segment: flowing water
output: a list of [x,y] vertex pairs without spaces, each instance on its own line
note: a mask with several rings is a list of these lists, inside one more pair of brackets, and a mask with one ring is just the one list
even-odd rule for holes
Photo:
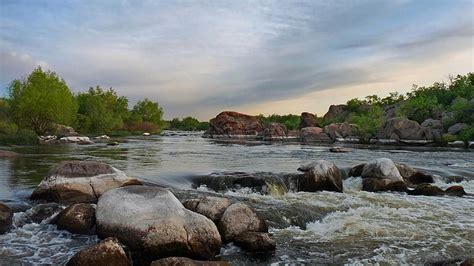
[[[99,144],[86,146],[74,145],[59,145],[24,147],[1,147],[23,154],[15,159],[0,159],[0,201],[6,202],[17,210],[14,217],[16,227],[8,233],[0,236],[0,265],[27,264],[65,264],[74,253],[98,240],[95,236],[81,236],[58,230],[46,220],[39,223],[25,223],[27,208],[36,204],[28,200],[29,195],[51,166],[63,160],[75,159],[104,161],[136,177],[170,188],[179,198],[189,198],[204,194],[217,194],[204,187],[192,189],[192,178],[198,175],[227,171],[287,173],[294,173],[299,165],[321,159],[335,162],[340,168],[345,169],[375,158],[386,157],[432,173],[441,177],[453,175],[465,176],[468,180],[460,183],[468,193],[474,193],[474,152],[462,150],[417,149],[408,150],[389,148],[369,149],[365,147],[355,148],[349,153],[330,153],[327,146],[273,143],[224,143],[201,138],[199,134],[178,134],[163,136],[129,138],[118,146]],[[231,244],[224,246],[221,251],[221,258],[234,264],[370,264],[419,264],[442,261],[456,261],[474,255],[474,198],[472,194],[464,197],[441,197],[411,196],[401,193],[371,193],[361,191],[361,178],[349,178],[344,181],[344,193],[322,192],[311,193],[303,192],[274,196],[262,195],[245,189],[223,192],[230,198],[250,204],[266,217],[277,242],[277,251],[269,257],[253,257]],[[437,178],[436,185],[445,188],[451,185],[444,182],[442,178]]]

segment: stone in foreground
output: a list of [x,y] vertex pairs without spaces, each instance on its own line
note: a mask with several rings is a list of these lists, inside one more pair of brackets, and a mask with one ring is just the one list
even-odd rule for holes
[[231,205],[231,201],[227,198],[213,197],[206,197],[201,199],[194,199],[183,202],[183,205],[189,210],[196,212],[205,216],[210,219],[216,223],[220,220],[227,207]]
[[125,266],[132,265],[126,254],[119,241],[115,237],[110,237],[93,246],[84,249],[78,252],[68,261],[67,266],[79,266],[100,265],[104,265]]
[[276,241],[272,238],[270,234],[261,232],[244,232],[234,238],[234,243],[238,246],[248,251],[253,252],[269,252],[274,251],[276,247]]
[[66,230],[72,233],[81,234],[89,234],[93,233],[93,228],[95,224],[95,209],[89,204],[82,203],[78,203],[70,206],[59,213],[56,222],[59,230]]
[[123,172],[107,164],[93,161],[64,161],[52,169],[35,189],[31,197],[33,199],[41,199],[63,203],[94,203],[105,192],[112,189],[124,186],[142,184],[139,180],[129,177]]
[[200,261],[194,260],[184,257],[170,257],[158,260],[152,262],[150,266],[229,266],[231,265],[227,262],[221,261]]
[[234,203],[227,208],[222,217],[218,225],[219,231],[221,234],[223,240],[227,243],[233,241],[235,237],[243,233],[248,231],[263,232],[268,232],[268,228],[265,220],[260,217],[254,210],[247,205],[242,203]]
[[13,211],[6,205],[2,203],[0,203],[0,234],[6,233],[11,227],[12,225]]
[[[372,192],[393,190],[400,191],[400,186],[404,181],[401,175],[394,162],[387,158],[380,158],[369,162],[365,164],[362,170],[361,176],[363,179],[363,190]],[[393,183],[398,183],[395,185],[390,185]]]
[[163,188],[143,186],[128,186],[108,191],[103,194],[98,201],[96,212],[97,224],[97,234],[101,237],[116,236],[133,251],[141,252],[144,256],[155,258],[171,256],[186,256],[210,259],[220,252],[221,238],[215,224],[209,219],[202,215],[187,210],[171,192]]
[[[310,164],[302,166],[297,169],[300,171],[305,172],[303,176],[297,180],[298,191],[305,191],[312,192],[326,190],[326,191],[343,192],[343,184],[342,179],[341,172],[337,166],[333,163],[328,161],[323,160],[319,160]],[[289,185],[289,187],[295,187],[290,185]]]

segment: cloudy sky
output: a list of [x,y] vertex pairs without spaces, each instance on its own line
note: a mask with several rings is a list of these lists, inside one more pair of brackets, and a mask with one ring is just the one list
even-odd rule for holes
[[73,91],[83,91],[92,86],[112,87],[129,98],[132,103],[141,98],[147,97],[163,105],[167,118],[191,115],[204,119],[212,117],[222,110],[234,110],[252,114],[316,112],[320,115],[324,114],[330,104],[342,103],[351,98],[374,94],[384,95],[391,91],[407,92],[413,83],[427,85],[435,81],[443,81],[451,74],[463,74],[474,70],[474,4],[472,0],[373,0],[243,1],[224,0],[206,1],[134,1],[98,0],[94,1],[30,0],[0,0],[0,94],[5,94],[7,85],[12,79],[23,77],[38,65],[56,72],[64,78]]

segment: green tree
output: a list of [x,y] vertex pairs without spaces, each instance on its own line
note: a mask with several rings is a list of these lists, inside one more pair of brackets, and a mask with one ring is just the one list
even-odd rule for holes
[[135,122],[148,122],[152,123],[156,125],[160,125],[162,123],[163,111],[162,109],[157,102],[153,102],[146,98],[142,101],[138,101],[131,111],[132,119]]
[[378,131],[384,120],[384,115],[383,111],[381,107],[377,105],[372,105],[368,111],[363,113],[353,114],[348,118],[348,122],[358,125],[360,129],[360,134],[362,138],[367,141],[372,137],[376,135]]
[[43,134],[51,130],[54,123],[70,125],[74,122],[77,107],[72,94],[65,81],[54,72],[50,71],[43,71],[41,67],[37,67],[29,76],[22,80],[15,80],[9,85],[10,101],[14,120],[21,126],[32,129],[39,134]]

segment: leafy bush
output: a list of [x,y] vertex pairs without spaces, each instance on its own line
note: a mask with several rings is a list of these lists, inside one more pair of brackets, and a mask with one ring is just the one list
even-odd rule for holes
[[287,129],[290,130],[298,129],[300,124],[300,116],[291,114],[286,115],[282,115],[272,114],[272,115],[265,117],[267,116],[260,115],[261,120],[266,123],[280,123],[286,126]]
[[16,133],[12,134],[8,134],[0,133],[0,144],[3,145],[30,145],[37,144],[38,142],[38,137],[36,133],[32,130],[25,129],[21,129],[16,132]]
[[175,118],[170,121],[169,122],[169,128],[171,129],[188,131],[201,130],[206,130],[210,127],[208,122],[201,122],[196,119],[196,118],[191,117],[187,117],[180,120],[179,118]]
[[474,141],[474,125],[472,125],[468,128],[467,128],[460,132],[459,137],[459,139],[465,141],[465,142],[470,141]]
[[356,114],[352,114],[348,120],[348,122],[358,125],[360,129],[360,134],[363,140],[368,141],[372,137],[376,135],[384,120],[384,115],[383,111],[381,107],[377,105],[372,105],[370,111]]

